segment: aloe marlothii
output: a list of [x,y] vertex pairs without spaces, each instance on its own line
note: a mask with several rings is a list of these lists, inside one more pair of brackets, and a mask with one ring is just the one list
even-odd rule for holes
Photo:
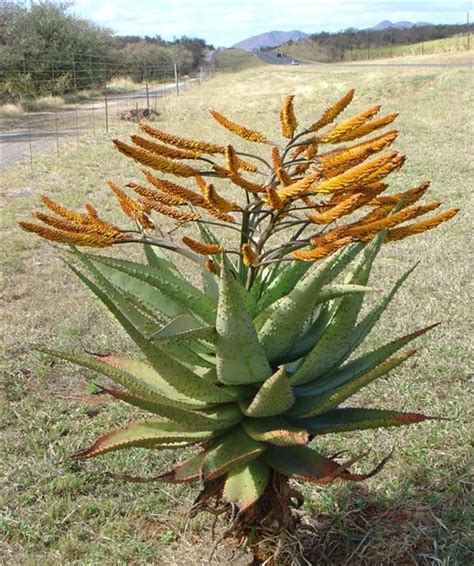
[[[355,94],[351,90],[310,126],[299,131],[292,96],[286,97],[279,117],[284,143],[273,141],[261,132],[237,124],[213,110],[216,121],[248,144],[259,144],[259,153],[178,136],[141,123],[131,145],[115,139],[117,150],[145,166],[143,182],[130,182],[125,190],[112,182],[108,184],[134,228],[121,228],[100,217],[94,206],[87,204],[84,212],[72,212],[43,195],[43,204],[55,214],[35,213],[41,224],[24,221],[20,226],[49,240],[70,245],[68,265],[114,315],[144,355],[139,360],[113,354],[81,355],[45,349],[48,354],[82,365],[111,379],[117,386],[104,385],[105,392],[148,413],[143,419],[99,436],[93,445],[76,453],[74,458],[86,458],[130,447],[165,449],[197,445],[196,453],[171,470],[160,470],[159,480],[174,482],[204,482],[196,510],[217,499],[238,508],[237,531],[244,536],[258,523],[261,529],[294,526],[290,503],[295,494],[287,483],[293,477],[323,484],[334,480],[359,481],[376,473],[386,461],[367,473],[355,473],[351,468],[357,456],[345,462],[318,452],[319,435],[417,423],[429,418],[422,414],[350,406],[350,397],[411,357],[416,351],[402,349],[435,325],[411,332],[358,355],[359,348],[411,272],[412,267],[361,317],[364,296],[372,291],[368,277],[381,246],[433,228],[457,214],[455,208],[418,220],[441,203],[418,204],[428,187],[428,182],[401,193],[389,193],[385,178],[403,165],[404,157],[388,148],[398,136],[394,130],[366,138],[395,121],[396,113],[377,118],[378,105],[333,125]],[[79,252],[76,246],[107,247],[128,243],[143,244],[146,261],[139,262]],[[175,236],[155,229],[155,214],[175,219],[181,229],[194,225],[197,229],[178,243]],[[198,288],[176,267],[171,254],[180,254],[203,279]],[[162,174],[174,175],[178,182],[163,178]],[[221,191],[226,183],[235,190]]]

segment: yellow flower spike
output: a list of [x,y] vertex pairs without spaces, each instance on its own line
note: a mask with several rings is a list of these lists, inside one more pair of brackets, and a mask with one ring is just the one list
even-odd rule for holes
[[252,172],[253,173],[258,171],[258,167],[255,165],[239,157],[237,159],[240,168],[248,172]]
[[256,130],[251,129],[237,124],[228,119],[217,111],[211,109],[210,112],[211,114],[218,123],[233,133],[246,140],[257,143],[268,143],[266,136],[262,133]]
[[195,221],[200,219],[200,215],[196,213],[183,211],[184,210],[177,210],[171,207],[161,203],[155,200],[151,200],[144,198],[141,203],[146,207],[161,214],[169,217],[181,222],[190,222]]
[[430,218],[406,226],[393,229],[389,231],[386,238],[386,242],[398,241],[410,236],[422,233],[435,228],[441,224],[456,216],[460,209],[456,208],[454,208],[444,211]]
[[223,178],[227,178],[233,183],[239,187],[244,189],[252,193],[262,193],[266,191],[266,185],[259,184],[249,181],[237,173],[233,173],[226,169],[217,165],[213,165],[213,168],[218,175]]
[[202,155],[200,151],[172,147],[157,143],[137,135],[132,135],[131,139],[133,143],[153,153],[172,159],[196,159]]
[[119,140],[115,139],[113,142],[118,150],[120,152],[125,155],[146,166],[164,173],[172,174],[177,176],[188,177],[193,176],[199,173],[199,171],[185,164],[155,154],[155,153],[139,147],[133,147]]
[[182,237],[182,242],[193,251],[202,255],[215,255],[221,252],[223,250],[219,244],[209,244],[201,241],[195,240],[187,236]]
[[292,138],[298,125],[297,120],[294,113],[294,109],[293,105],[294,95],[290,95],[285,97],[284,101],[283,106],[280,113],[280,119],[281,131],[284,138],[290,139]]
[[225,148],[224,146],[174,135],[163,131],[153,127],[144,122],[140,122],[139,127],[142,131],[155,138],[161,141],[182,149],[196,151],[208,154],[224,154]]
[[345,95],[334,104],[327,108],[319,120],[312,124],[308,129],[309,132],[314,132],[326,126],[333,122],[342,111],[349,105],[353,98],[355,91],[354,89],[350,89]]
[[288,186],[293,182],[290,176],[283,166],[283,162],[280,153],[279,148],[275,146],[272,149],[271,156],[272,154],[272,162],[273,168],[280,182],[284,186]]
[[360,113],[355,116],[344,121],[337,125],[331,130],[320,138],[319,139],[321,143],[337,143],[346,139],[348,134],[357,128],[358,128],[364,124],[371,118],[378,113],[380,109],[380,105],[375,105]]
[[248,243],[244,243],[241,248],[241,250],[243,262],[246,267],[250,267],[256,264],[258,258],[257,254],[253,249]]
[[303,250],[299,250],[292,252],[292,256],[297,259],[305,261],[312,261],[326,257],[330,255],[336,251],[352,243],[353,239],[350,237],[344,237],[333,242],[329,242],[321,246],[308,251]]
[[92,230],[89,224],[81,224],[62,218],[54,217],[37,211],[33,213],[35,217],[44,223],[58,230],[76,232],[84,233],[88,233]]

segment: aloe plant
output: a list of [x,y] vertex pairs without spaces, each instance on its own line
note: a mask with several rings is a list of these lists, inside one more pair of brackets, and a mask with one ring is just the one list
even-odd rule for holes
[[[416,350],[403,348],[436,325],[427,326],[359,353],[360,347],[414,267],[410,269],[361,317],[364,298],[375,290],[369,286],[370,271],[382,245],[434,228],[457,213],[455,208],[410,224],[405,223],[439,207],[439,203],[415,204],[427,190],[428,182],[401,193],[390,193],[384,179],[403,164],[405,158],[394,150],[381,153],[397,138],[394,130],[363,141],[359,140],[393,122],[396,113],[377,118],[378,106],[333,125],[355,94],[351,90],[310,126],[298,132],[292,96],[286,97],[279,117],[285,143],[271,141],[263,133],[238,125],[214,110],[211,115],[223,126],[247,142],[269,149],[270,156],[170,134],[143,123],[139,127],[148,137],[132,136],[133,146],[115,139],[117,150],[143,164],[146,184],[130,182],[126,191],[110,181],[109,185],[124,212],[134,223],[134,228],[120,228],[101,218],[90,203],[84,213],[72,211],[43,196],[43,203],[56,215],[35,213],[43,223],[21,222],[22,228],[68,246],[67,261],[73,271],[113,314],[143,354],[138,360],[116,354],[79,355],[45,348],[44,352],[87,368],[112,380],[116,386],[102,385],[105,392],[144,411],[143,419],[103,434],[91,446],[74,453],[73,458],[84,459],[127,448],[175,449],[195,445],[196,452],[171,470],[160,470],[155,480],[173,482],[200,482],[203,487],[194,505],[194,512],[222,502],[234,520],[232,532],[242,541],[252,533],[253,552],[264,557],[271,551],[260,543],[271,532],[293,530],[297,522],[291,505],[301,504],[301,496],[288,484],[292,478],[323,484],[337,480],[358,482],[380,471],[389,457],[368,473],[356,473],[351,467],[363,454],[345,460],[321,454],[317,446],[320,435],[419,423],[431,417],[421,414],[351,406],[351,397],[410,358]],[[77,246],[108,247],[130,243],[144,246],[144,262],[80,252]],[[174,228],[165,234],[154,226],[155,213],[174,219],[180,229],[194,226],[196,232],[176,242]],[[184,270],[177,267],[172,254],[179,254],[202,278],[202,286],[192,285]],[[151,173],[149,169],[183,178],[188,185],[178,184]],[[222,193],[226,183],[235,191]],[[356,139],[357,144],[339,146]]]

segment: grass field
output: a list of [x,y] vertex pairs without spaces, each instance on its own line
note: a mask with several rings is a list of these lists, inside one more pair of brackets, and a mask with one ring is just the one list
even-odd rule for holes
[[[369,51],[370,59],[374,59],[397,58],[402,57],[452,53],[463,52],[468,56],[472,51],[472,39],[470,48],[471,52],[467,50],[467,36],[455,36],[453,37],[408,45],[398,45],[378,47],[371,46]],[[288,46],[284,45],[284,50],[288,57],[305,61],[327,62],[327,53],[311,41],[307,40],[294,43]],[[368,51],[366,47],[358,49],[346,50],[344,61],[352,61],[367,60]],[[281,47],[275,49],[281,51]]]
[[[374,279],[375,287],[387,288],[411,263],[422,261],[375,332],[375,342],[439,320],[443,324],[418,343],[419,355],[390,378],[365,390],[359,399],[369,405],[405,410],[419,410],[453,419],[397,429],[325,437],[319,446],[329,454],[346,448],[355,453],[373,445],[373,462],[395,446],[395,457],[380,475],[362,484],[304,487],[306,521],[316,529],[306,545],[314,565],[470,565],[473,561],[469,468],[469,395],[472,323],[469,296],[470,279],[468,250],[472,248],[472,160],[472,77],[468,69],[295,67],[261,66],[233,74],[224,74],[178,97],[163,100],[159,128],[224,144],[232,139],[207,116],[209,105],[239,122],[264,130],[272,139],[278,136],[278,113],[284,94],[295,93],[298,121],[310,124],[326,106],[354,86],[357,90],[353,111],[381,102],[384,112],[399,111],[397,148],[409,156],[403,171],[392,176],[394,191],[432,179],[431,198],[463,209],[454,220],[435,231],[383,248]],[[210,548],[209,519],[199,517],[188,525],[186,516],[197,490],[186,486],[124,484],[106,477],[105,470],[155,475],[177,460],[173,453],[138,450],[108,455],[80,465],[69,461],[67,455],[91,442],[99,432],[131,420],[133,411],[95,394],[88,372],[42,357],[33,350],[35,344],[91,351],[129,351],[129,341],[67,269],[53,247],[19,230],[16,223],[38,208],[37,195],[44,191],[65,205],[77,206],[90,201],[112,220],[119,217],[113,199],[104,186],[107,178],[120,183],[139,178],[138,167],[116,154],[109,140],[86,138],[64,144],[60,161],[52,151],[35,160],[35,172],[20,164],[4,173],[2,239],[4,384],[2,462],[3,473],[0,557],[4,564],[111,564],[204,564]],[[213,559],[215,564],[245,564],[222,547]],[[118,133],[123,140],[136,129],[134,125],[122,124]]]

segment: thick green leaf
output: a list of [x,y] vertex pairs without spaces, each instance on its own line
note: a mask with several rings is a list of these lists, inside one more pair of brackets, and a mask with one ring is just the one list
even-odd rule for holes
[[327,302],[334,299],[355,293],[364,293],[375,290],[371,287],[356,285],[334,284],[324,286],[319,293],[316,300],[316,305]]
[[214,323],[216,314],[215,306],[212,300],[194,286],[182,279],[168,272],[162,272],[158,269],[138,263],[109,257],[94,255],[88,255],[89,260],[93,262],[98,268],[112,276],[118,272],[121,272],[147,284],[159,291],[171,301],[177,305],[180,311],[175,314],[192,313],[204,322],[208,324]]
[[314,396],[304,397],[298,397],[297,401],[288,414],[307,417],[322,414],[336,407],[359,391],[364,387],[377,379],[386,375],[393,369],[405,361],[415,353],[415,350],[411,350],[403,355],[390,358],[371,370],[347,382],[343,385],[328,392]]
[[[331,322],[326,331],[308,354],[303,363],[292,377],[292,385],[303,384],[316,379],[336,366],[347,355],[348,344],[358,317],[364,298],[359,294],[353,294],[343,298]],[[385,236],[384,231],[375,237],[370,244],[366,246],[361,256],[352,270],[345,283],[353,285],[366,285],[370,274],[371,267]]]
[[296,446],[280,447],[272,445],[268,447],[262,457],[269,466],[285,476],[315,481],[321,481],[331,477],[339,470],[339,465],[335,462],[325,457],[312,448],[305,446]]
[[131,423],[126,427],[114,430],[98,437],[94,444],[88,448],[76,452],[73,457],[77,459],[89,458],[104,453],[132,447],[157,448],[166,447],[175,442],[193,444],[211,438],[215,433],[212,431],[186,432],[177,430],[175,423],[149,420]]
[[201,471],[202,463],[209,450],[205,450],[200,452],[179,464],[171,471],[161,475],[160,479],[167,482],[173,483],[190,482],[198,480],[201,478]]
[[394,340],[354,360],[347,363],[331,373],[323,380],[314,382],[304,386],[295,387],[294,392],[296,397],[312,396],[321,395],[365,374],[378,366],[407,344],[440,324],[436,323],[429,326]]
[[220,381],[226,384],[245,384],[263,382],[272,372],[262,347],[258,340],[252,320],[242,296],[240,286],[235,279],[225,268],[221,267],[220,291],[216,324],[217,337],[216,344],[216,356],[217,374]]
[[242,401],[241,405],[243,412],[247,415],[253,417],[266,417],[283,413],[293,405],[295,399],[291,387],[289,380],[285,372],[284,368],[281,368],[264,382],[254,397],[246,406]]
[[223,493],[223,497],[227,502],[235,504],[241,513],[256,502],[263,494],[268,484],[270,477],[270,468],[263,460],[259,458],[243,466],[233,469],[228,474],[224,486]]
[[301,279],[311,266],[311,263],[307,262],[301,262],[297,261],[291,263],[280,271],[276,277],[272,280],[271,284],[267,286],[258,303],[258,309],[260,313],[273,303],[282,297],[288,294]]
[[208,481],[221,475],[234,468],[239,467],[255,459],[266,449],[266,445],[253,440],[245,433],[241,427],[239,427],[220,438],[220,443],[206,454],[202,467],[204,481]]
[[229,428],[239,422],[242,418],[242,414],[236,404],[225,404],[212,409],[198,411],[186,410],[182,408],[148,400],[122,389],[115,388],[111,389],[102,387],[105,392],[120,400],[154,414],[173,421],[179,430],[220,430]]
[[289,446],[294,445],[307,444],[309,437],[307,430],[303,428],[291,425],[282,417],[268,417],[266,418],[250,418],[242,420],[242,426],[246,433],[252,438],[257,441],[266,442],[280,446]]
[[173,262],[169,260],[165,253],[161,248],[157,246],[153,246],[149,244],[145,244],[143,245],[145,256],[149,265],[154,268],[171,273],[172,274],[181,278],[183,277]]
[[302,334],[308,321],[311,317],[320,292],[325,282],[327,274],[335,259],[330,257],[304,276],[293,288],[288,294],[280,298],[258,316],[255,320],[255,325],[258,331],[258,337],[265,350],[267,356],[270,361],[276,359],[290,348],[296,338]]
[[373,409],[355,408],[338,408],[313,417],[297,419],[287,419],[294,425],[307,429],[310,434],[318,435],[376,428],[383,428],[395,426],[403,426],[418,423],[428,419],[433,418],[422,414]]

